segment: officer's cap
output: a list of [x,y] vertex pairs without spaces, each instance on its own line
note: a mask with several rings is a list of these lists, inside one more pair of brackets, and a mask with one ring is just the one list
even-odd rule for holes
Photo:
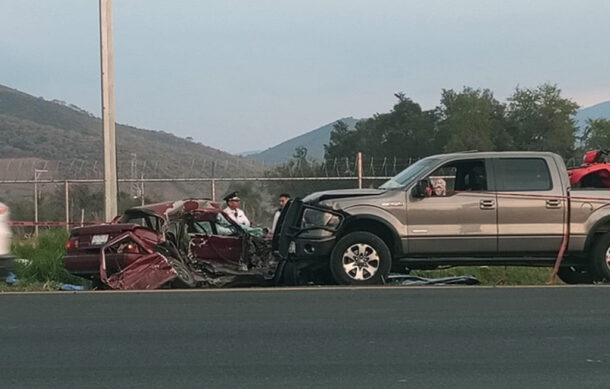
[[237,191],[229,193],[226,197],[225,195],[224,199],[226,202],[233,200],[240,200],[240,198],[238,196],[238,192]]

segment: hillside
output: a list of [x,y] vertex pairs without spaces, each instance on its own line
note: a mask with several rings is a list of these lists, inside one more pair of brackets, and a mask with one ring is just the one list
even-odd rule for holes
[[[297,147],[306,147],[308,151],[308,156],[313,159],[322,160],[324,156],[324,145],[328,143],[333,126],[337,122],[332,122],[319,128],[283,142],[262,152],[247,155],[250,158],[267,163],[282,163],[291,159]],[[351,129],[359,120],[352,117],[338,119],[344,121]]]
[[[0,85],[0,160],[7,164],[7,160],[33,158],[37,160],[36,167],[46,166],[54,178],[86,178],[101,177],[103,170],[103,145],[101,120],[75,106],[55,101],[49,101]],[[129,178],[135,175],[150,178],[185,177],[209,177],[212,173],[212,164],[215,163],[215,176],[253,176],[262,174],[261,164],[184,139],[163,131],[154,131],[116,124],[119,177]],[[32,178],[32,171],[26,163],[26,169],[0,169],[0,179]],[[211,132],[207,136],[220,136]]]
[[590,119],[597,119],[601,118],[610,120],[610,101],[607,101],[585,108],[579,110],[574,117],[577,125],[582,131],[586,125],[586,121]]

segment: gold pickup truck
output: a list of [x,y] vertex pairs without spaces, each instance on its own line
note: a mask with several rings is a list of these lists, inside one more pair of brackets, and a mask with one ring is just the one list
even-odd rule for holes
[[353,285],[381,283],[392,269],[427,269],[450,265],[512,265],[553,266],[563,244],[565,253],[558,275],[566,283],[590,283],[610,279],[610,191],[597,188],[571,188],[566,166],[560,156],[549,152],[467,152],[431,156],[418,161],[376,189],[342,190],[319,192],[294,201],[282,211],[280,227],[274,238],[276,246],[288,269],[298,270],[316,265],[327,267],[336,283]]

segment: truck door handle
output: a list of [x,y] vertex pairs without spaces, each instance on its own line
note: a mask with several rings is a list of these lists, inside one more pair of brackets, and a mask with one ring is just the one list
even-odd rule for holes
[[495,200],[480,200],[480,209],[487,209],[485,210],[491,209],[495,209]]
[[558,199],[550,199],[546,200],[546,208],[552,209],[556,209],[561,207],[561,201]]

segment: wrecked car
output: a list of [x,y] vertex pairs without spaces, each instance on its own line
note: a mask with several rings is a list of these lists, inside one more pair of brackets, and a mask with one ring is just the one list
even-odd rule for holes
[[230,219],[220,208],[218,204],[209,200],[185,200],[153,204],[129,209],[110,223],[83,227],[73,229],[66,245],[67,252],[64,258],[64,267],[72,273],[90,279],[99,287],[108,287],[112,289],[155,289],[163,287],[216,287],[242,285],[264,285],[273,283],[278,275],[278,258],[271,249],[271,243],[258,236],[255,230],[247,231]]

